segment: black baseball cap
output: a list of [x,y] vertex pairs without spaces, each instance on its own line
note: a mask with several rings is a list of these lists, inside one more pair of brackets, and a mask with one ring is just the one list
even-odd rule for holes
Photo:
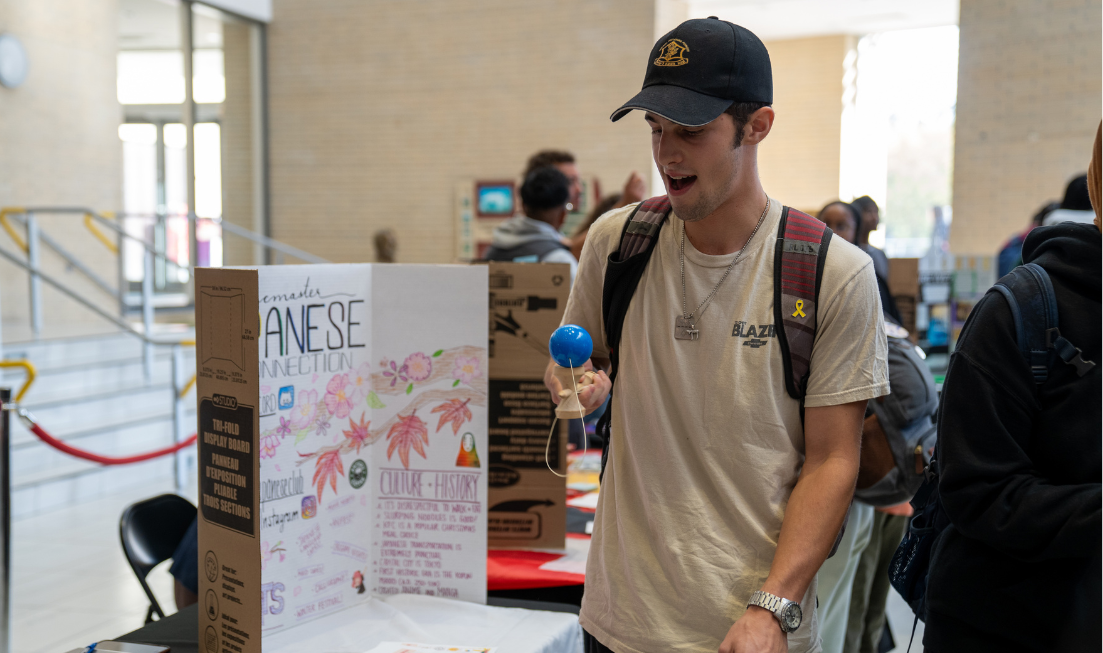
[[747,29],[713,17],[686,21],[658,40],[651,51],[642,91],[610,115],[614,123],[633,109],[649,111],[681,125],[696,127],[712,122],[735,102],[753,102],[772,104],[772,70],[768,52],[760,39]]

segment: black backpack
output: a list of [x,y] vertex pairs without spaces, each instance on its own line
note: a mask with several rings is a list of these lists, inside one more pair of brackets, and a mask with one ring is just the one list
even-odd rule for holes
[[[774,324],[766,326],[776,334],[782,354],[787,392],[801,402],[802,414],[810,360],[817,327],[817,305],[823,270],[832,233],[824,223],[794,209],[783,207],[775,248],[774,267]],[[629,305],[658,240],[658,235],[672,210],[668,196],[659,196],[641,202],[626,221],[617,250],[610,254],[604,279],[602,309],[611,362],[610,381],[615,384],[619,363],[620,336]],[[604,476],[611,440],[611,410],[607,409],[597,424],[597,434],[603,439],[600,479]]]
[[[988,292],[997,292],[1005,298],[1012,314],[1019,350],[1030,368],[1036,388],[1045,383],[1052,368],[1058,361],[1073,366],[1081,378],[1096,365],[1082,357],[1082,352],[1059,333],[1056,297],[1049,276],[1040,265],[1029,263],[1016,268],[998,281]],[[932,547],[940,534],[951,524],[943,508],[938,491],[939,472],[937,454],[931,460],[925,472],[926,479],[911,502],[914,512],[909,528],[890,563],[889,572],[891,584],[909,604],[915,614],[916,622],[927,617],[926,592]]]

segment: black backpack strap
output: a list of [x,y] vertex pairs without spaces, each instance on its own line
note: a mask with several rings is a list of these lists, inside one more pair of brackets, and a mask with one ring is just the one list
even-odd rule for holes
[[[602,307],[605,336],[609,349],[611,366],[609,376],[611,382],[615,383],[619,364],[619,346],[622,328],[629,305],[656,245],[659,233],[671,210],[668,196],[659,196],[641,202],[626,221],[617,250],[611,253],[608,258],[603,287]],[[611,409],[607,409],[596,425],[596,431],[603,440],[600,480],[604,474],[611,438]]]
[[777,336],[782,355],[786,388],[791,397],[803,401],[810,368],[810,362],[817,326],[817,312],[819,291],[832,232],[824,223],[804,213],[788,207],[783,207],[776,243],[774,265],[774,301],[775,323],[781,327],[777,329]]
[[1028,263],[1015,268],[996,283],[991,289],[1004,296],[1011,311],[1019,349],[1030,370],[1035,384],[1042,386],[1046,381],[1055,356],[1076,369],[1078,375],[1082,377],[1095,367],[1094,363],[1083,358],[1082,352],[1060,334],[1058,326],[1058,313],[1055,293],[1048,273],[1040,266],[1034,263]]
[[660,231],[672,209],[668,196],[659,196],[641,202],[626,221],[617,250],[609,255],[604,279],[602,308],[606,340],[609,348],[612,365],[610,379],[615,381],[619,358],[617,354],[624,320],[631,300],[653,252]]

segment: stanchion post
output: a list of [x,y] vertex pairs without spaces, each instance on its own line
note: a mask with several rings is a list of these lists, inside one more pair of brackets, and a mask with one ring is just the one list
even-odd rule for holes
[[2,541],[0,541],[0,653],[10,653],[11,649],[11,550],[12,530],[10,490],[11,486],[10,469],[10,424],[12,401],[12,393],[10,388],[0,388],[0,514],[0,529],[2,529]]
[[43,324],[41,287],[41,280],[38,273],[41,264],[40,257],[40,248],[39,229],[34,212],[26,212],[27,245],[28,263],[31,267],[30,276],[30,296],[31,322],[33,337],[37,340],[41,335]]
[[[148,249],[143,249],[143,269],[142,292],[142,319],[144,335],[148,338],[152,337],[152,329],[154,312],[153,301],[154,267],[154,254]],[[152,343],[146,339],[143,350],[143,359],[145,380],[147,384],[152,382],[153,373],[154,351]]]
[[[184,398],[180,395],[186,381],[182,377],[185,369],[184,362],[184,353],[182,345],[174,345],[172,349],[171,384],[173,395],[173,441],[178,443],[184,440],[186,435]],[[186,486],[188,474],[188,455],[181,450],[174,453],[175,483],[177,492],[182,492]]]

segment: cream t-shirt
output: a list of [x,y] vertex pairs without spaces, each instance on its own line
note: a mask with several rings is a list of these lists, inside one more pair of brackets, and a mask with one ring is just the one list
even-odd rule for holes
[[[785,390],[783,365],[773,326],[773,260],[782,205],[775,200],[756,235],[697,323],[699,341],[674,340],[674,321],[683,312],[678,250],[683,223],[674,217],[660,231],[658,243],[629,307],[621,338],[619,370],[612,399],[612,445],[595,519],[580,620],[583,627],[614,652],[715,651],[769,573],[787,503],[804,461],[804,438],[798,403]],[[831,239],[819,294],[819,324],[811,361],[806,407],[835,405],[888,395],[887,344],[872,260],[858,248],[838,238]],[[581,325],[594,337],[594,357],[607,358],[601,302],[606,263],[635,204],[602,216],[590,229],[563,322]],[[710,256],[699,252],[685,239],[685,276],[688,310],[693,310],[716,284],[735,255]],[[805,616],[801,627],[789,636],[789,651],[799,653],[820,651],[813,582],[801,604]]]

